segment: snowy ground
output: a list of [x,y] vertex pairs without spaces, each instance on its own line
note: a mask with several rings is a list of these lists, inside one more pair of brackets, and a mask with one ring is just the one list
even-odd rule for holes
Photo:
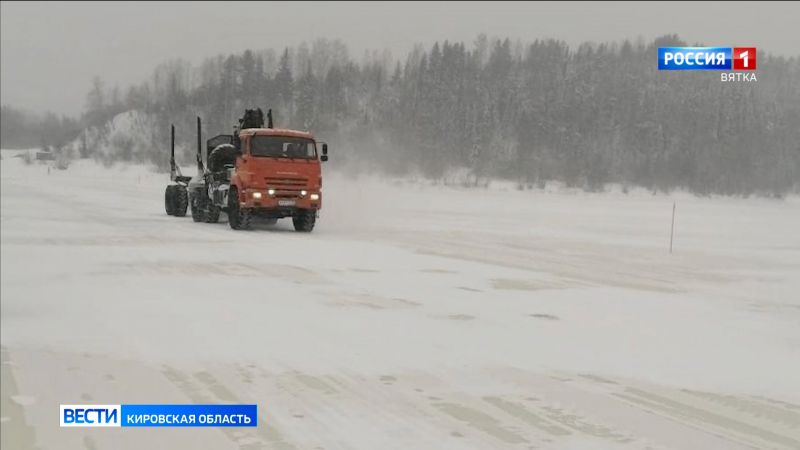
[[[313,235],[293,233],[289,221],[247,232],[165,216],[162,198],[166,177],[137,167],[102,169],[85,161],[60,172],[41,165],[25,166],[2,153],[2,448],[81,449],[242,449],[651,448],[713,449],[800,448],[800,199],[699,199],[685,194],[672,196],[519,192],[512,189],[463,190],[327,176],[325,183],[325,207]],[[258,429],[59,429],[59,403],[189,403],[259,403],[261,422]],[[677,200],[675,254],[668,253],[672,200]]]

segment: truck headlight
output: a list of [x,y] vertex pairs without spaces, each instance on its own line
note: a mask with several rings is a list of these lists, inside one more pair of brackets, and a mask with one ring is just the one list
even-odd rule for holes
[[307,191],[305,190],[301,190],[300,192],[300,196],[303,197],[305,197],[307,195]]
[[261,199],[262,197],[262,193],[260,192],[254,192],[252,195],[253,198],[256,199]]
[[319,200],[319,194],[318,194],[315,193],[310,195],[310,200],[315,201]]
[[275,189],[268,189],[267,193],[271,196],[274,196],[276,192]]

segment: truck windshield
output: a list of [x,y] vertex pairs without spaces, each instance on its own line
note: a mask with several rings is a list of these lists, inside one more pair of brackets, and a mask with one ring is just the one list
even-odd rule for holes
[[306,138],[275,136],[253,136],[251,143],[251,154],[254,156],[286,158],[295,158],[308,159],[316,157],[316,150],[314,141]]

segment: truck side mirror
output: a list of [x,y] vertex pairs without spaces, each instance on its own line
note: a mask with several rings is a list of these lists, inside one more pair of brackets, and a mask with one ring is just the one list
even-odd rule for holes
[[328,157],[327,153],[328,151],[328,147],[327,143],[323,143],[322,146],[322,155],[320,156],[320,160],[323,162],[328,161]]

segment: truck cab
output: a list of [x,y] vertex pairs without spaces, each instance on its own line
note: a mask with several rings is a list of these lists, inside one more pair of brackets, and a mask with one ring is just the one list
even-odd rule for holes
[[[219,135],[207,141],[207,161],[204,166],[198,153],[199,174],[190,184],[190,203],[193,219],[198,222],[218,222],[220,212],[226,212],[232,229],[248,229],[253,220],[262,219],[273,223],[281,218],[291,217],[296,231],[312,232],[322,204],[322,185],[321,162],[327,160],[327,144],[317,142],[310,132],[270,127],[237,128],[235,135]],[[246,125],[247,121],[243,119],[239,124]],[[260,125],[264,122],[255,121]]]
[[239,134],[240,151],[236,157],[233,169],[230,173],[230,196],[235,196],[236,201],[231,200],[228,204],[229,209],[249,210],[255,216],[273,219],[292,217],[295,223],[295,227],[312,229],[317,213],[322,207],[322,191],[321,160],[327,159],[327,144],[318,145],[313,136],[307,132],[285,129],[263,128],[241,130]]

